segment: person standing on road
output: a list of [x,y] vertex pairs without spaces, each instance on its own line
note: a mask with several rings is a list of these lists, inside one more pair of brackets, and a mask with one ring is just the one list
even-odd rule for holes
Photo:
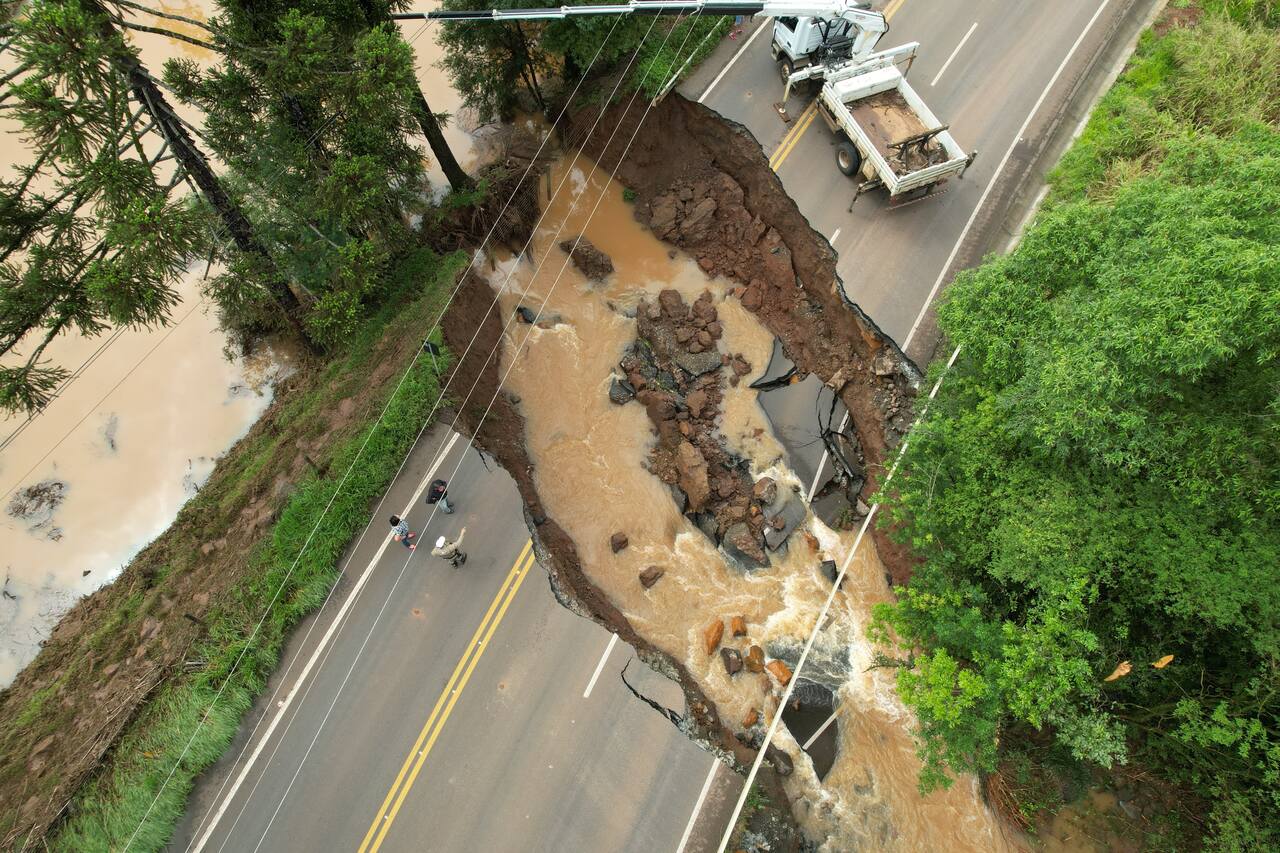
[[440,479],[436,479],[429,485],[425,502],[428,505],[437,505],[441,511],[447,514],[451,514],[455,511],[447,498],[447,481]]
[[451,542],[441,535],[436,541],[432,554],[447,560],[455,569],[466,562],[467,556],[460,548],[466,531],[464,526],[456,540]]
[[392,528],[394,540],[403,544],[408,550],[412,551],[416,549],[416,545],[411,541],[416,537],[416,533],[410,531],[406,521],[393,514],[389,520]]

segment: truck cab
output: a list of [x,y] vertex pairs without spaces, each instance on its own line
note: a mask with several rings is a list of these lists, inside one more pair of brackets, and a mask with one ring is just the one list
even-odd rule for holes
[[[856,34],[853,22],[845,18],[794,16],[779,16],[774,18],[773,36],[771,50],[773,57],[787,73],[822,58],[826,51],[848,50]],[[856,8],[869,8],[871,4],[867,2],[857,4]],[[867,49],[875,47],[873,42]]]

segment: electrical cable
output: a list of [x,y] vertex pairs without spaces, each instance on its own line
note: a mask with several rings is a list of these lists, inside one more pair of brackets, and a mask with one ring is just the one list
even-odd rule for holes
[[[506,204],[499,215],[495,219],[494,224],[489,231],[481,245],[477,250],[473,258],[466,271],[459,277],[459,281],[445,306],[442,310],[435,323],[424,338],[424,340],[429,339],[443,317],[452,301],[459,291],[466,276],[474,266],[476,259],[483,254],[484,246],[488,243],[496,229],[503,216],[534,166],[539,160],[544,149],[553,134],[549,132],[544,137],[538,149],[533,158],[527,166]],[[615,24],[610,29],[605,38],[601,43],[592,59],[587,66],[587,70],[579,80],[564,107],[560,112],[556,119],[552,124],[552,131],[568,113],[568,109],[581,87],[583,81],[599,57],[604,46],[608,41],[616,27],[616,21],[619,19],[615,19]],[[372,513],[370,520],[365,526],[354,546],[350,549],[352,554],[356,552],[371,528],[374,522],[381,512],[386,500],[387,495],[385,491],[382,497]],[[441,392],[436,402],[423,423],[411,447],[416,446],[421,437],[427,428],[433,421],[434,416],[446,395],[445,393],[451,383],[447,382],[445,388]],[[336,582],[330,589],[325,599],[317,610],[317,616],[324,608],[332,598],[338,587]],[[261,724],[262,720],[260,719],[254,728],[241,751],[241,755],[237,757],[237,763],[242,758],[250,743],[252,743],[253,735]],[[296,660],[290,662],[281,681],[281,686],[277,688],[272,697],[274,699],[287,682],[288,674]],[[319,624],[319,620],[315,619],[309,627],[307,632],[302,642],[304,646],[317,625]],[[459,361],[469,353],[471,345],[474,344],[479,332],[478,327],[476,331],[472,336],[471,340]],[[402,461],[396,473],[393,477],[393,481],[397,477],[404,468],[407,463],[412,450]],[[230,774],[219,790],[218,797],[214,800],[221,799],[222,792],[230,778]],[[196,832],[193,835],[193,841],[199,838],[200,827],[203,826],[204,820],[202,819],[201,824],[197,826]],[[496,294],[494,300],[490,307],[490,311],[493,306],[497,304],[497,297]],[[527,250],[530,241],[526,241],[525,250]],[[348,563],[343,570],[344,574],[349,564],[349,558]],[[323,514],[321,518],[317,523],[317,526],[323,519]],[[439,453],[441,448],[437,448],[437,456]],[[303,698],[305,700],[306,693],[304,691]],[[309,693],[310,686],[306,689]],[[532,233],[529,240],[532,241]],[[305,543],[302,550],[305,551]],[[285,731],[288,732],[288,724]],[[542,216],[539,216],[540,223]],[[327,661],[327,652],[325,658]],[[234,674],[234,666],[232,672]]]
[[[339,686],[307,749],[304,753],[277,806],[255,849],[260,849],[283,805],[293,785],[300,774],[303,767],[319,738],[341,695],[344,688],[360,659],[379,622],[389,606],[390,602],[415,554],[411,553],[403,565],[398,575],[364,639],[361,644],[352,663]],[[514,359],[501,378],[489,403],[475,427],[475,431],[478,432],[488,415],[514,365]],[[652,100],[646,107],[645,112],[619,158],[618,163],[610,177],[611,181],[616,175],[617,171],[629,151],[631,146],[643,125],[644,120],[653,106]],[[536,317],[540,317],[555,288],[563,274],[570,260],[570,256],[567,256],[555,280],[539,307]],[[530,324],[530,328],[524,339],[515,350],[517,355],[532,335],[536,322],[535,318],[535,324]],[[603,199],[603,194],[597,201],[587,219],[588,224],[595,213]],[[607,150],[621,126],[615,126],[609,140],[602,150]],[[685,33],[685,38],[677,52],[677,58],[683,51],[684,47],[693,28]],[[673,26],[668,32],[661,49],[665,48],[667,40],[677,27]],[[637,90],[624,113],[629,110],[639,92]],[[456,474],[462,464],[460,459],[453,471],[451,476]],[[431,515],[428,520],[427,525],[433,519],[437,509],[433,507]],[[575,249],[581,238],[581,234],[575,242]],[[626,77],[625,71],[618,83]],[[612,97],[606,101],[606,107],[612,99]],[[597,168],[593,167],[592,176]],[[649,37],[647,32],[645,38]],[[591,181],[589,176],[587,182]],[[569,254],[571,257],[572,249]]]

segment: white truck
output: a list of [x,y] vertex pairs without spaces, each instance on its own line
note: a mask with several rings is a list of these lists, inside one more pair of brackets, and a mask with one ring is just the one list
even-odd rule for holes
[[780,112],[786,117],[785,103],[795,85],[819,83],[816,108],[839,139],[835,163],[843,174],[861,178],[852,200],[871,188],[885,187],[893,203],[927,196],[951,177],[961,177],[977,154],[967,154],[908,83],[901,65],[909,67],[919,47],[918,42],[879,52],[875,48],[889,26],[881,13],[868,10],[864,0],[630,0],[624,3],[520,9],[458,10],[393,14],[395,19],[480,20],[548,20],[590,15],[709,15],[766,16],[774,18],[771,51],[785,83]]
[[[816,109],[839,140],[836,150],[837,167],[844,175],[863,177],[853,198],[872,188],[885,187],[893,203],[926,195],[952,177],[961,177],[976,155],[966,153],[906,80],[903,64],[908,70],[920,46],[914,42],[881,52],[874,49],[888,28],[883,15],[853,4],[844,4],[834,19],[818,12],[838,4],[816,3],[803,10],[812,14],[775,16],[771,51],[785,85],[780,110],[783,114],[792,89],[798,85],[818,83]],[[785,1],[766,5],[800,7],[799,3]]]

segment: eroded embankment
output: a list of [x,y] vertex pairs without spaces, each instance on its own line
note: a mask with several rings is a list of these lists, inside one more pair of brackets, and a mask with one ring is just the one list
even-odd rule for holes
[[[776,333],[800,366],[830,380],[850,406],[871,479],[900,437],[918,376],[893,345],[841,298],[834,280],[834,257],[783,195],[753,202],[702,142],[658,141],[649,156],[682,159],[668,186],[653,181],[634,207],[590,158],[570,154],[552,168],[548,203],[531,248],[521,258],[497,257],[485,274],[469,279],[445,324],[453,350],[472,349],[453,379],[456,388],[476,388],[461,405],[462,422],[513,476],[526,503],[529,525],[556,594],[565,605],[602,623],[684,687],[689,713],[677,724],[741,766],[753,757],[831,585],[829,561],[843,561],[854,542],[803,510],[802,489],[749,383],[764,372]],[[827,840],[827,849],[992,849],[1000,847],[972,780],[928,799],[918,796],[909,716],[893,694],[892,674],[876,669],[864,634],[871,606],[890,595],[875,549],[863,541],[796,691],[809,714],[839,713],[824,762],[802,748],[805,722],[792,716],[778,732],[770,755],[768,784],[784,788],[811,838]],[[660,242],[639,223],[674,207],[665,236],[688,245],[698,262]],[[582,232],[613,261],[598,273],[571,241]],[[756,145],[755,162],[739,151],[744,181],[768,166]],[[683,118],[668,116],[657,135],[691,132]],[[782,189],[760,177],[755,195]],[[677,102],[660,113],[688,109]]]
[[[636,215],[657,237],[690,253],[709,276],[722,276],[738,282],[737,297],[781,341],[786,355],[804,372],[815,374],[838,394],[846,406],[867,467],[861,497],[873,495],[884,477],[886,460],[912,420],[911,405],[921,378],[917,368],[862,310],[845,298],[838,282],[835,250],[811,226],[785,191],[751,132],[701,105],[673,94],[652,110],[612,108],[591,134],[593,114],[584,118],[569,139],[637,194]],[[911,574],[911,554],[875,526],[871,531],[881,559],[895,583],[905,583]]]

